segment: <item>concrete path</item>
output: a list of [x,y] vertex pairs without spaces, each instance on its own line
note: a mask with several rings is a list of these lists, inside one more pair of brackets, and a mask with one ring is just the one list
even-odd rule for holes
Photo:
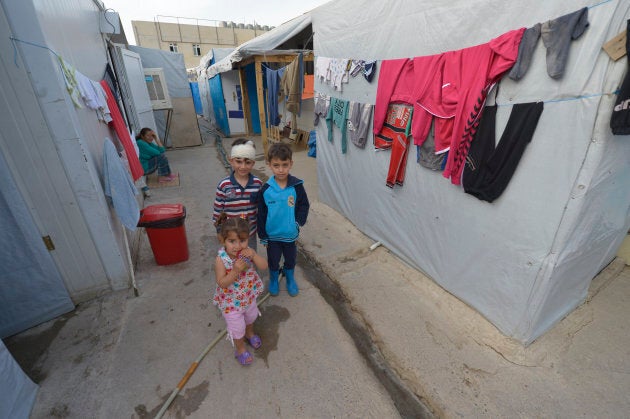
[[[256,323],[266,345],[256,353],[254,365],[245,369],[236,364],[229,343],[223,340],[208,354],[167,413],[167,417],[471,417],[627,417],[630,410],[630,339],[627,320],[630,316],[630,269],[618,258],[593,281],[588,301],[527,348],[501,335],[488,321],[417,271],[409,267],[383,247],[368,250],[373,241],[357,230],[347,219],[317,200],[316,161],[302,151],[295,153],[293,174],[305,180],[312,206],[307,225],[303,228],[299,245],[305,258],[300,261],[296,276],[302,292],[294,299],[284,293],[262,305],[263,317]],[[143,236],[136,272],[141,297],[135,298],[132,292],[113,293],[79,307],[75,312],[24,333],[7,342],[9,349],[19,348],[18,361],[35,360],[28,372],[42,385],[32,417],[153,417],[196,357],[224,326],[217,311],[208,301],[212,286],[212,261],[218,245],[208,219],[215,185],[224,173],[214,161],[221,155],[205,132],[205,146],[169,151],[169,158],[182,176],[181,187],[158,189],[146,204],[181,202],[187,206],[190,261],[166,267],[156,266]],[[263,175],[266,171],[262,158],[255,167]]]
[[[6,344],[41,388],[31,418],[65,417],[70,418],[147,418],[154,417],[193,362],[224,328],[224,321],[209,300],[214,290],[213,265],[219,243],[209,218],[216,184],[226,174],[213,141],[208,141],[204,146],[169,151],[168,156],[173,168],[180,173],[181,186],[155,189],[145,205],[161,203],[184,203],[187,210],[186,226],[190,255],[189,261],[167,266],[156,266],[146,235],[142,236],[136,269],[139,298],[130,291],[112,293],[80,306],[72,313],[11,338]],[[301,266],[295,270],[301,290],[298,297],[290,298],[285,291],[261,304],[262,317],[255,324],[264,346],[255,352],[254,365],[241,367],[234,358],[230,342],[223,339],[208,353],[165,415],[169,418],[250,417],[357,417],[399,417],[394,403],[355,347],[353,340],[341,326],[333,309],[306,277]]]

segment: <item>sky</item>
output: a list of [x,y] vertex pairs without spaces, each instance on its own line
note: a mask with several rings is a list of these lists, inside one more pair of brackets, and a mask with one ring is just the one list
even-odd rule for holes
[[126,0],[102,0],[106,7],[119,13],[127,39],[132,44],[136,44],[131,25],[131,20],[155,21],[159,15],[159,21],[174,22],[175,20],[161,16],[173,16],[193,19],[182,19],[179,23],[196,24],[195,19],[200,19],[199,24],[204,25],[212,25],[217,23],[200,20],[204,19],[214,21],[231,21],[238,23],[278,26],[287,21],[329,1],[327,0],[295,0],[291,1],[283,0],[152,0],[148,1]]

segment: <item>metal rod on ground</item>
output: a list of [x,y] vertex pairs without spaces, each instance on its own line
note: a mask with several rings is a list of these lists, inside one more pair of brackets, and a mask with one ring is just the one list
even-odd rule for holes
[[137,297],[139,296],[139,291],[136,283],[134,271],[134,267],[128,242],[128,240],[124,226],[123,226],[121,222],[121,226],[125,251],[130,270],[131,280],[132,285],[134,292],[134,296]]
[[[164,414],[175,398],[195,371],[202,360],[207,354],[223,337],[226,333],[226,330],[222,330],[219,334],[204,350],[191,365],[185,374],[164,404],[158,413],[155,418],[160,419]],[[270,294],[266,293],[257,304],[262,304],[269,296]]]

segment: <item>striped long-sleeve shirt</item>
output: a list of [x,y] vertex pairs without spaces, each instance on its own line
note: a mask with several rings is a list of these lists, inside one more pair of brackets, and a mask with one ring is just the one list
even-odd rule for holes
[[236,180],[232,171],[231,175],[220,181],[216,190],[216,195],[214,203],[212,220],[214,224],[222,212],[226,213],[228,217],[242,217],[248,220],[250,227],[250,236],[256,234],[257,228],[257,195],[261,188],[263,183],[259,178],[251,174],[247,185],[243,188]]

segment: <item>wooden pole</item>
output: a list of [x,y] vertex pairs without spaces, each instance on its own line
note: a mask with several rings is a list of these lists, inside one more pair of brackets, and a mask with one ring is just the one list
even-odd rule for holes
[[250,105],[248,92],[247,85],[247,80],[244,67],[239,67],[239,81],[241,88],[242,105],[244,114],[245,122],[245,130],[247,135],[250,136],[253,130]]
[[260,120],[262,141],[263,141],[264,156],[266,157],[268,149],[268,144],[266,118],[266,113],[264,95],[263,83],[262,56],[256,56],[255,61],[256,86],[257,90],[258,106]]

